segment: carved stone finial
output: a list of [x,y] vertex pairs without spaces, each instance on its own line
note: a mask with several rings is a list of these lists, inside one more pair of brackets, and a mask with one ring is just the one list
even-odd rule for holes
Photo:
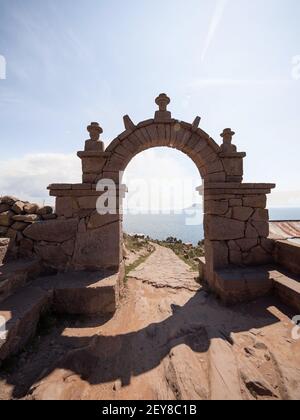
[[192,125],[193,129],[196,129],[194,130],[198,129],[201,121],[201,117],[197,116],[194,121]]
[[232,144],[232,139],[235,134],[236,133],[232,131],[231,128],[227,128],[225,129],[224,129],[220,136],[223,138],[223,143],[221,146],[222,153],[223,152],[228,153],[232,153],[237,151],[237,150],[236,146]]
[[169,97],[164,93],[162,93],[157,97],[155,101],[156,103],[159,107],[159,111],[163,112],[167,111],[167,107],[170,103],[171,101]]
[[103,132],[102,128],[100,127],[99,123],[95,122],[92,122],[87,128],[88,133],[89,131],[90,136],[90,140],[95,141],[99,141],[100,137],[100,136]]
[[104,143],[100,140],[100,136],[103,132],[103,130],[97,122],[92,122],[87,128],[88,131],[90,135],[90,139],[85,142],[85,151],[102,152],[104,151]]
[[156,111],[155,116],[155,120],[158,121],[165,121],[171,119],[171,112],[167,111],[167,107],[171,101],[169,97],[165,94],[163,93],[157,97],[155,101],[159,108],[159,111]]
[[134,123],[132,122],[131,118],[127,115],[126,114],[123,118],[124,124],[126,130],[134,130],[136,127]]

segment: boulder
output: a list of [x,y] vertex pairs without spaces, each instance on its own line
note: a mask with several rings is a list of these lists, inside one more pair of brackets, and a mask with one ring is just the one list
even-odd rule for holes
[[23,231],[28,225],[27,223],[21,222],[16,222],[10,227],[13,229],[17,231]]
[[14,213],[10,211],[5,211],[7,212],[0,213],[0,226],[9,227],[13,222],[12,218],[14,215]]
[[12,210],[17,214],[21,214],[23,212],[24,208],[24,202],[20,201],[16,201],[12,207]]
[[36,214],[39,209],[39,205],[34,203],[26,203],[24,206],[24,211],[28,214]]
[[3,204],[6,204],[10,206],[11,206],[17,201],[19,200],[15,197],[11,196],[5,196],[3,197],[2,197],[0,201],[2,205]]
[[6,212],[6,211],[10,210],[10,206],[7,204],[0,204],[0,213]]
[[66,220],[55,220],[43,221],[33,224],[26,228],[23,232],[24,236],[34,240],[40,241],[53,242],[57,242],[61,243],[74,238],[76,234],[78,222],[77,219],[70,219]]
[[53,212],[53,208],[50,206],[46,206],[42,207],[37,210],[37,214],[43,216],[43,215],[52,214]]
[[39,220],[39,216],[34,214],[29,214],[25,215],[19,215],[13,216],[13,220],[19,222],[31,223],[35,222]]

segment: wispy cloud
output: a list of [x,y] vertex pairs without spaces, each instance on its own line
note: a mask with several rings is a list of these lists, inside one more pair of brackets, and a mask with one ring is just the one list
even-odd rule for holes
[[294,82],[293,80],[285,79],[236,79],[217,78],[213,79],[199,79],[195,80],[191,83],[189,87],[192,88],[218,87],[243,86],[259,86],[288,85]]
[[81,172],[79,159],[75,155],[57,154],[31,154],[20,158],[0,161],[0,195],[14,195],[21,199],[42,203],[45,201],[51,204],[52,200],[48,195],[47,187],[50,183],[63,182],[80,182],[80,178]]
[[217,0],[213,16],[212,17],[206,39],[205,38],[204,46],[201,57],[201,59],[203,62],[205,58],[208,50],[215,36],[217,30],[220,24],[226,7],[228,2],[228,0]]

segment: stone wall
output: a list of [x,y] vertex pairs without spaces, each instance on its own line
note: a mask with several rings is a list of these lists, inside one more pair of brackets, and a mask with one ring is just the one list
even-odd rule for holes
[[267,264],[273,261],[274,242],[268,238],[269,234],[269,213],[266,208],[267,202],[267,196],[275,185],[271,184],[216,183],[214,184],[205,184],[204,191],[204,218],[206,269],[206,277],[211,285],[215,286],[215,271],[229,267],[242,267],[257,266]]
[[[73,253],[76,232],[77,230],[77,223],[70,223],[60,219],[54,214],[51,206],[43,206],[23,201],[11,196],[5,196],[0,198],[0,238],[9,238],[9,244],[7,239],[2,239],[2,251],[1,253],[3,262],[20,258],[29,258],[38,257],[46,267],[50,267],[56,269],[64,269],[68,264]],[[6,246],[5,253],[3,247]]]

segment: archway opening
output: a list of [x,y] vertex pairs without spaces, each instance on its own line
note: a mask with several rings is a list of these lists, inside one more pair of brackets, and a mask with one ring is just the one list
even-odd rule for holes
[[127,188],[127,193],[123,203],[123,230],[126,238],[133,237],[137,240],[150,239],[166,245],[176,250],[180,257],[186,258],[186,262],[193,268],[197,268],[197,257],[203,255],[204,249],[203,208],[203,201],[198,189],[202,182],[198,169],[192,160],[180,151],[164,147],[155,147],[140,153],[131,160],[124,173],[123,182]]

